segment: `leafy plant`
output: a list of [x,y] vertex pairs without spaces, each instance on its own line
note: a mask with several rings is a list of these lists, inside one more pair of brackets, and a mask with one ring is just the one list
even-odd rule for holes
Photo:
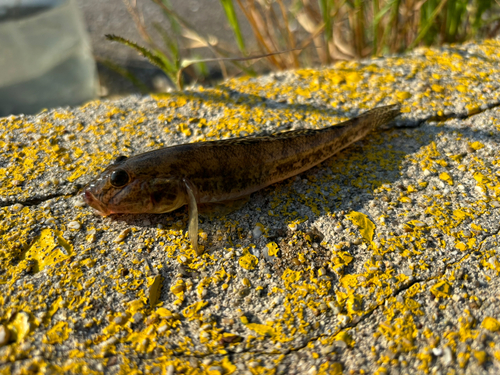
[[[304,56],[303,48],[313,42],[316,47],[316,57],[313,62],[327,64],[333,60],[361,58],[382,53],[398,53],[423,44],[427,45],[458,42],[478,37],[490,37],[496,34],[500,28],[499,17],[495,16],[500,6],[491,0],[332,0],[236,0],[243,14],[252,28],[256,42],[261,51],[292,50],[298,46]],[[288,59],[269,58],[268,63],[275,69],[285,69],[297,67],[297,52]],[[237,29],[239,23],[229,19],[233,30],[240,35],[241,31]],[[302,58],[299,65],[304,66],[310,59],[310,49],[308,58]],[[224,7],[234,0],[220,0]]]
[[[240,72],[255,75],[254,71],[241,63],[245,61],[265,58],[270,69],[277,70],[304,67],[320,64],[328,64],[335,60],[347,60],[388,53],[398,53],[418,46],[458,42],[479,37],[491,37],[500,31],[500,17],[496,16],[500,6],[492,0],[219,0],[227,21],[233,32],[240,56],[234,58],[235,53],[221,47],[216,38],[201,35],[191,24],[176,13],[168,0],[153,0],[162,10],[169,24],[170,32],[163,25],[157,24],[152,25],[163,41],[163,46],[158,46],[153,40],[134,0],[123,0],[127,7],[146,46],[142,46],[137,43],[115,35],[107,35],[107,39],[130,46],[166,73],[174,88],[183,89],[183,71],[191,65],[198,66],[195,70],[197,76],[208,74],[205,63],[217,62],[225,79],[228,75],[225,63],[229,62]],[[254,41],[245,40],[237,14],[235,2],[252,29]],[[214,57],[209,59],[201,59],[193,51],[193,46],[209,49]],[[259,49],[259,54],[249,56],[248,47],[252,45]],[[128,72],[116,70],[123,75],[134,80]],[[186,41],[192,44],[186,47]]]
[[[172,86],[179,90],[183,89],[183,71],[194,64],[196,73],[203,75],[208,75],[208,70],[205,63],[210,62],[218,62],[225,78],[227,75],[224,63],[228,62],[250,75],[255,75],[254,71],[247,67],[243,66],[240,62],[275,56],[284,53],[273,51],[263,54],[240,57],[230,57],[227,51],[217,46],[217,39],[209,37],[202,37],[190,23],[178,15],[171,7],[168,0],[152,0],[162,8],[174,32],[174,38],[159,24],[155,23],[153,26],[163,39],[164,49],[156,45],[149,33],[136,4],[128,0],[123,0],[136,25],[139,32],[149,48],[122,37],[108,34],[106,38],[111,41],[115,41],[134,49],[151,63],[161,69],[168,77]],[[186,39],[196,42],[198,46],[209,48],[218,57],[202,59],[198,58],[180,57],[180,45],[178,41],[180,34]],[[144,84],[138,84],[139,80],[125,69],[107,61],[106,65],[130,80],[143,91]],[[228,5],[226,9],[232,20],[236,22],[234,8]],[[241,39],[240,47],[244,50],[244,44],[241,35],[235,26],[236,37]]]
[[[106,38],[111,41],[115,41],[134,49],[151,63],[161,69],[168,77],[172,86],[177,89],[182,89],[183,85],[183,79],[182,74],[184,69],[197,62],[191,60],[187,60],[180,55],[180,50],[179,37],[183,29],[191,31],[191,35],[196,36],[208,46],[211,44],[208,38],[204,38],[200,36],[192,30],[190,25],[173,11],[168,0],[154,0],[162,9],[169,23],[170,28],[173,32],[172,36],[165,27],[157,23],[152,25],[163,41],[163,46],[159,46],[154,42],[138,9],[136,3],[131,0],[123,0],[130,15],[131,15],[142,38],[147,45],[146,47],[125,38],[114,35],[106,35]],[[108,64],[107,65],[133,82],[138,87],[138,80],[128,71],[121,69],[116,69],[116,66]],[[204,72],[204,66],[199,71]]]

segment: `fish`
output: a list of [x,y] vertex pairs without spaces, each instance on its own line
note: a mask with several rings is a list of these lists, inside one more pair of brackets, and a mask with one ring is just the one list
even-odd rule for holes
[[119,156],[94,180],[84,187],[82,192],[84,201],[100,215],[149,213],[156,214],[170,212],[188,205],[188,233],[193,248],[199,256],[203,253],[198,245],[198,218],[200,206],[207,210],[217,207],[229,207],[227,213],[244,205],[251,194],[270,185],[297,175],[315,166],[364,137],[379,126],[387,124],[400,114],[400,107],[396,104],[375,108],[347,121],[320,129],[304,129],[282,132],[264,136],[251,136],[213,141],[182,144],[155,150],[129,157]]

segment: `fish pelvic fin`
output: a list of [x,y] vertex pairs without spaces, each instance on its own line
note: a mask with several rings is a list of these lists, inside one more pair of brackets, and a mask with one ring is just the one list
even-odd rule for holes
[[191,243],[193,248],[196,252],[198,256],[202,255],[203,251],[199,249],[198,242],[198,208],[196,199],[194,194],[194,190],[192,187],[190,182],[185,179],[183,181],[185,185],[188,198],[188,232]]

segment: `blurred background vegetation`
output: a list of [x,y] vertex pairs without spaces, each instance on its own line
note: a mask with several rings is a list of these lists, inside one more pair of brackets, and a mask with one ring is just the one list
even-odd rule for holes
[[[440,45],[496,36],[500,29],[500,4],[491,0],[219,0],[221,10],[236,42],[237,49],[206,33],[200,33],[195,25],[177,13],[169,0],[139,0],[154,2],[164,15],[165,22],[151,22],[143,16],[135,0],[123,0],[142,39],[139,43],[114,35],[106,35],[109,40],[119,42],[133,48],[165,73],[168,78],[168,84],[175,89],[181,89],[185,81],[209,84],[214,81],[206,64],[217,64],[220,70],[219,79],[240,74],[256,74],[271,71],[326,65],[339,60],[352,60],[388,54],[402,53],[420,46]],[[129,79],[144,92],[149,89],[129,71],[106,58],[100,62]],[[251,33],[242,33],[242,27],[250,25]]]

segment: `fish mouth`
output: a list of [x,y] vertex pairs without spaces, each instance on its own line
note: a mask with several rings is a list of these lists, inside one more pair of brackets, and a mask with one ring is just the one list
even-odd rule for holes
[[85,189],[82,194],[84,200],[87,204],[88,205],[93,208],[96,213],[102,216],[107,216],[111,214],[112,212],[103,205],[92,193],[89,189]]

